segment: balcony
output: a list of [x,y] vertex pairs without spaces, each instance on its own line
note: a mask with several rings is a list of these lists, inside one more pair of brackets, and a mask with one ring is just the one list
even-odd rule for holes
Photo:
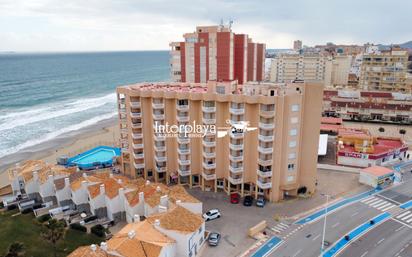
[[144,169],[145,165],[144,163],[134,163],[134,167],[137,169]]
[[243,159],[243,155],[235,156],[234,156],[230,154],[229,157],[230,160],[234,162],[238,162],[243,161],[244,157]]
[[188,115],[182,116],[177,115],[176,118],[178,122],[189,122],[190,119]]
[[259,140],[265,142],[272,142],[274,140],[274,136],[272,135],[260,135],[259,133],[258,138]]
[[179,154],[184,155],[190,154],[190,149],[188,148],[178,148],[177,150]]
[[138,123],[132,123],[131,127],[134,128],[142,128],[142,123],[140,122]]
[[154,145],[154,150],[157,152],[165,152],[166,150],[166,146],[158,146]]
[[203,151],[203,157],[208,158],[215,158],[216,157],[216,153],[214,152],[207,152]]
[[130,101],[130,106],[134,108],[141,108],[141,103],[136,101]]
[[275,111],[273,110],[262,110],[261,108],[260,112],[260,116],[269,118],[274,117],[275,113]]
[[144,145],[143,143],[137,143],[139,144],[132,143],[133,148],[136,149],[143,149]]
[[155,169],[157,173],[161,173],[166,172],[166,167],[162,166],[164,167],[160,167],[156,166]]
[[272,165],[273,161],[272,159],[262,159],[258,158],[258,164],[262,165],[263,166],[267,166]]
[[259,128],[266,130],[270,130],[274,129],[274,124],[272,123],[265,123],[259,122]]
[[204,172],[202,172],[202,177],[206,180],[215,180],[216,178],[216,174],[212,173],[214,174],[208,174]]
[[153,113],[153,119],[156,120],[164,120],[165,119],[165,115],[163,114],[157,114]]
[[119,108],[119,113],[123,115],[127,114],[126,113],[126,112],[125,108]]
[[258,180],[257,181],[257,186],[262,189],[270,189],[272,187],[272,183],[270,182],[266,182]]
[[258,150],[260,153],[267,154],[273,153],[273,147],[264,147],[258,146]]
[[154,137],[155,141],[165,141],[165,136],[162,134],[154,134]]
[[245,113],[245,112],[244,108],[239,108],[241,109],[235,108],[229,108],[229,112],[234,115],[241,115]]
[[272,176],[272,172],[271,170],[269,171],[264,171],[257,169],[257,172],[259,176],[263,178],[270,177]]
[[186,160],[180,159],[178,159],[178,163],[181,165],[190,165],[191,162],[190,159],[184,159]]
[[176,105],[176,109],[179,111],[184,111],[185,112],[189,111],[189,105]]
[[207,141],[203,140],[202,143],[203,141],[203,146],[208,147],[216,147],[216,141]]
[[244,133],[242,132],[232,132],[232,130],[229,134],[231,138],[236,139],[243,139],[244,137]]
[[133,152],[133,155],[135,159],[143,159],[144,157],[144,153],[137,153]]
[[243,171],[243,166],[240,166],[234,167],[231,165],[229,165],[229,170],[233,173],[237,174],[238,173],[242,173]]
[[231,150],[240,151],[238,150],[243,150],[243,144],[233,144],[229,143],[229,147]]
[[202,118],[203,124],[208,125],[212,125],[216,123],[216,119],[214,118]]
[[212,113],[216,112],[216,107],[210,107],[202,106],[202,111],[206,113]]
[[142,139],[143,138],[143,134],[141,133],[132,133],[132,138],[135,139]]
[[129,149],[126,147],[122,147],[121,150],[121,152],[127,152],[125,153],[129,152]]
[[166,156],[159,156],[155,155],[154,158],[156,162],[166,162],[167,158]]
[[191,173],[190,169],[183,170],[180,168],[178,168],[178,172],[180,176],[187,176],[191,174]]
[[157,103],[153,102],[152,104],[152,108],[155,109],[164,109],[165,106],[164,103]]
[[228,178],[230,183],[235,185],[240,184],[244,181],[243,180],[242,177],[238,178],[232,178],[230,175]]
[[131,110],[130,114],[132,118],[141,118],[142,116],[141,112],[132,112]]
[[180,144],[189,144],[190,142],[190,138],[186,137],[179,137],[178,135],[177,140],[177,142]]
[[123,133],[127,133],[128,131],[126,127],[124,128],[120,128],[120,132]]
[[216,163],[207,163],[203,162],[203,167],[206,169],[216,169]]

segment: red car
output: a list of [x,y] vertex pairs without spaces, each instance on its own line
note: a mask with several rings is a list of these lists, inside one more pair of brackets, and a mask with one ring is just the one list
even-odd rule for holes
[[230,202],[233,204],[238,204],[240,199],[240,195],[237,193],[232,193],[230,196]]

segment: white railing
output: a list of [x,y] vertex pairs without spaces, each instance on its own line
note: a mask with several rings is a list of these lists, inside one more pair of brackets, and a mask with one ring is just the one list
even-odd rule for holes
[[274,140],[274,136],[272,135],[260,135],[259,133],[258,138],[259,140],[265,142],[272,142]]
[[216,141],[207,141],[203,140],[202,143],[203,141],[203,146],[208,147],[215,147],[216,145]]
[[152,106],[152,108],[155,109],[163,109],[165,105],[163,104],[165,103],[154,103],[153,101]]
[[188,122],[190,119],[188,115],[182,116],[177,115],[176,118],[179,122]]
[[257,172],[260,177],[271,177],[272,175],[272,171],[264,171],[257,169]]
[[145,166],[145,164],[143,163],[134,163],[135,168],[138,169],[143,169]]
[[230,175],[228,178],[230,183],[233,184],[241,184],[243,182],[243,178],[232,178]]
[[165,116],[164,114],[157,114],[153,113],[153,119],[156,120],[164,120]]
[[141,133],[132,133],[132,138],[135,139],[139,139],[143,138],[143,134]]
[[237,115],[241,115],[245,113],[245,112],[244,108],[229,108],[229,112],[232,114]]
[[182,111],[186,111],[184,112],[189,111],[189,105],[178,105],[176,106],[177,110]]
[[141,106],[140,102],[130,101],[130,106],[134,108],[140,108]]
[[190,154],[190,149],[189,148],[185,149],[179,148],[177,150],[179,154],[185,155],[186,154]]
[[166,167],[157,167],[156,165],[155,170],[159,173],[161,173],[166,172]]
[[210,107],[202,106],[202,111],[206,113],[211,113],[216,112],[216,107]]
[[180,176],[187,176],[191,174],[191,171],[189,170],[182,170],[179,168],[178,167],[178,172]]
[[144,158],[144,153],[137,154],[134,152],[133,151],[133,155],[135,159],[140,159]]
[[243,144],[233,144],[229,143],[229,148],[233,150],[238,150],[236,151],[241,150],[243,149]]
[[145,146],[144,145],[143,143],[138,144],[132,143],[133,148],[136,149],[141,149]]
[[178,163],[181,165],[190,165],[191,161],[188,159],[182,160],[184,159],[178,159]]
[[262,110],[261,108],[260,113],[261,116],[269,117],[273,117],[275,114],[274,110]]
[[216,123],[216,119],[214,118],[202,118],[203,124],[210,125],[214,124]]
[[165,141],[165,136],[164,135],[160,135],[154,134],[154,137],[155,141]]
[[166,151],[166,146],[158,146],[154,145],[154,150],[157,152],[162,152]]
[[258,151],[261,153],[266,154],[273,153],[273,147],[266,147],[268,148],[264,147],[258,146]]
[[138,123],[132,123],[131,127],[134,128],[142,128],[142,123],[140,122]]
[[130,114],[132,118],[141,118],[142,116],[141,112],[134,112],[130,111]]
[[216,178],[216,174],[208,174],[204,172],[202,172],[202,175],[205,180],[215,180]]
[[229,158],[231,161],[236,162],[243,161],[244,157],[243,159],[243,155],[235,156],[234,156],[230,154],[229,157]]
[[257,180],[257,186],[261,188],[262,189],[268,189],[272,187],[272,183],[270,182],[263,182],[259,180]]
[[230,132],[229,134],[231,138],[237,139],[241,139],[244,138],[244,133],[240,132],[236,132],[234,133]]
[[206,158],[215,158],[216,157],[216,153],[214,152],[203,152],[203,156]]
[[155,155],[154,158],[156,161],[157,162],[164,162],[168,159],[167,158],[166,156],[159,156]]
[[243,171],[243,166],[234,167],[230,165],[229,166],[229,170],[233,173],[242,173]]
[[190,138],[186,137],[179,137],[178,135],[177,140],[177,142],[180,144],[186,144],[190,143]]
[[271,159],[264,160],[259,158],[258,157],[258,162],[260,165],[267,166],[272,164],[273,160]]
[[216,167],[216,163],[207,163],[203,162],[203,167],[206,169],[215,169]]
[[270,129],[274,129],[274,124],[269,123],[265,123],[259,122],[259,128],[268,130]]

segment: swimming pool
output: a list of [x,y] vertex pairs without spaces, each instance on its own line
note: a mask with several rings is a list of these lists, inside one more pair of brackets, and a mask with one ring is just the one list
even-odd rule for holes
[[113,164],[114,157],[120,156],[120,148],[116,148],[107,146],[99,146],[87,151],[68,159],[68,166],[77,166],[81,169],[93,169],[97,167],[100,168],[111,167]]

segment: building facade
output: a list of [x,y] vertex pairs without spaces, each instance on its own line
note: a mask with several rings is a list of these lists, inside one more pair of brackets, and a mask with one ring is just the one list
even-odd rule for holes
[[197,27],[195,32],[183,34],[184,42],[170,42],[170,64],[172,81],[179,82],[187,82],[204,83],[210,80],[219,81],[226,81],[237,80],[241,84],[248,81],[262,81],[264,77],[265,44],[253,43],[251,38],[244,34],[237,34],[233,33],[230,27],[221,25],[219,26],[201,26]]
[[[321,84],[299,83],[291,84],[249,83],[239,86],[236,81],[228,82],[209,81],[208,83],[146,83],[117,87],[122,154],[122,173],[133,178],[140,177],[168,183],[172,181],[211,190],[223,189],[228,193],[236,191],[243,195],[250,194],[255,196],[262,195],[273,201],[281,200],[286,195],[294,195],[300,190],[310,192],[315,190],[317,153],[323,88]],[[158,130],[168,127],[173,131]],[[188,128],[192,129],[191,133],[185,133]]]
[[293,43],[293,50],[298,51],[303,48],[302,41],[300,40],[295,40]]
[[391,50],[375,51],[364,54],[362,60],[359,83],[360,89],[371,91],[386,91],[395,92],[412,93],[412,85],[407,82],[408,74],[408,59],[409,55],[407,51],[399,48],[392,48]]
[[318,81],[325,84],[325,88],[345,87],[348,83],[348,79],[352,57],[350,56],[327,56],[316,53],[311,54],[282,54],[273,59],[272,59],[269,78],[270,82],[283,83],[298,80],[313,82],[314,81]]

